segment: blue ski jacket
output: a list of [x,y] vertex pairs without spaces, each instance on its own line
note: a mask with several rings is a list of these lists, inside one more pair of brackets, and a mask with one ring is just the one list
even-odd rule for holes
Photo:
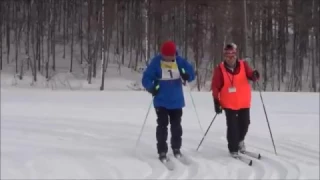
[[162,60],[162,55],[156,55],[150,62],[143,74],[142,80],[142,84],[145,89],[149,90],[153,88],[158,84],[159,88],[158,94],[154,98],[153,103],[155,108],[159,107],[163,107],[169,109],[179,109],[184,107],[185,105],[182,80],[180,74],[183,73],[187,73],[189,76],[188,82],[192,82],[195,78],[195,74],[194,69],[190,63],[179,55],[176,56],[176,60],[172,62],[167,62]]

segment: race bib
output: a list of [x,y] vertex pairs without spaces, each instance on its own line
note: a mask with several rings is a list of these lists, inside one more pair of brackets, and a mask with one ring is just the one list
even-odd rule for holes
[[176,62],[169,62],[161,61],[161,65],[162,75],[161,80],[168,80],[179,79],[180,77],[180,73]]

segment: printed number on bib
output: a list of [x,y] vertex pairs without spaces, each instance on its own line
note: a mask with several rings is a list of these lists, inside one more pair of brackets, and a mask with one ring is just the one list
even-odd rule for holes
[[162,76],[162,78],[160,79],[164,80],[179,79],[180,77],[180,73],[178,69],[177,64],[174,62],[161,62]]

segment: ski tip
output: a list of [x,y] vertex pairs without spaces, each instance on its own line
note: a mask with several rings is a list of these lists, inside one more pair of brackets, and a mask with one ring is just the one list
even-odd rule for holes
[[161,159],[159,160],[163,163],[167,163],[171,160],[168,158],[166,159]]
[[162,163],[169,171],[173,171],[175,167],[174,168],[174,164],[171,164],[173,163],[169,160],[165,161],[161,161]]
[[259,153],[258,155],[258,159],[261,159],[261,155]]

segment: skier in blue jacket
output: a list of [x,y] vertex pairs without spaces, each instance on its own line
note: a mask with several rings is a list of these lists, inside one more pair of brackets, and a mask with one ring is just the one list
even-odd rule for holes
[[166,41],[161,48],[161,54],[154,57],[144,72],[142,79],[142,84],[146,90],[154,96],[153,103],[156,111],[157,117],[156,140],[157,138],[157,150],[161,161],[167,158],[168,146],[167,144],[168,128],[169,120],[171,125],[171,146],[174,156],[177,157],[182,155],[180,150],[182,142],[182,128],[181,123],[182,113],[182,109],[185,105],[183,90],[183,82],[192,82],[195,78],[195,74],[192,65],[185,59],[178,55],[176,48],[175,43],[171,41]]

